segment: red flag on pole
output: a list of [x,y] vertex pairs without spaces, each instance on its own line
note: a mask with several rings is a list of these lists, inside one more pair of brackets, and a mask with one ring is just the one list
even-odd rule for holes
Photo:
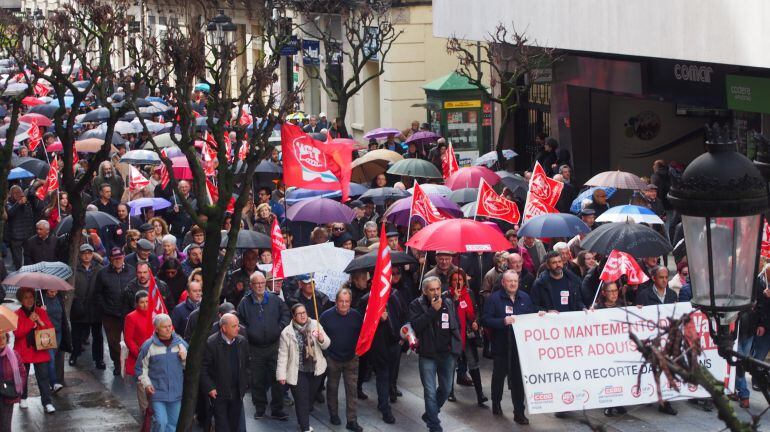
[[58,174],[55,162],[50,165],[48,174],[45,183],[37,189],[36,193],[37,199],[44,200],[47,194],[52,191],[59,189]]
[[317,190],[342,190],[342,202],[348,201],[352,158],[352,140],[332,140],[325,143],[316,140],[306,134],[298,127],[290,123],[283,123],[281,130],[281,134],[283,161],[283,180],[285,185]]
[[50,91],[50,89],[46,86],[41,83],[36,83],[34,87],[34,92],[36,96],[41,97],[45,97]]
[[129,165],[129,190],[133,191],[141,189],[149,185],[150,181],[136,168],[132,165]]
[[447,149],[442,157],[442,167],[443,175],[444,179],[446,179],[459,170],[459,166],[451,142],[450,142]]
[[410,213],[412,217],[416,216],[421,218],[427,224],[429,224],[443,220],[452,219],[438,210],[430,200],[428,196],[415,181]]
[[649,280],[649,278],[642,270],[634,258],[629,253],[613,250],[607,259],[605,266],[600,276],[600,280],[604,282],[612,282],[618,280],[622,275],[626,275],[628,279],[628,284],[633,285],[639,285]]
[[[165,164],[162,162],[160,166],[160,182],[162,189],[166,189],[170,181],[170,176]],[[165,150],[166,149],[162,149],[161,152],[162,159],[167,157]]]
[[477,201],[476,211],[476,215],[506,221],[512,224],[518,224],[520,221],[520,214],[517,205],[513,202],[504,198],[496,193],[490,185],[481,177]]
[[38,146],[42,143],[42,136],[36,119],[32,119],[29,124],[30,124],[30,128],[28,132],[28,136],[29,148],[30,152],[34,152]]
[[[218,191],[218,187],[215,185],[207,178],[206,183],[209,198],[211,205],[216,205],[219,195]],[[235,198],[231,197],[230,202],[229,200],[226,210],[226,212],[234,213]]]
[[[356,355],[360,356],[366,353],[370,349],[372,341],[381,317],[386,308],[390,293],[391,285],[391,261],[390,250],[386,242],[380,242],[370,295],[356,349]],[[381,228],[380,238],[386,238],[386,231],[384,223]]]
[[271,231],[271,249],[273,261],[272,274],[274,278],[284,278],[284,273],[281,255],[282,251],[286,249],[286,245],[276,217],[274,219]]
[[150,269],[150,278],[148,290],[148,309],[150,313],[148,317],[151,326],[154,317],[160,314],[168,314],[168,313],[162,294],[157,286],[155,277]]
[[562,182],[549,178],[540,164],[536,162],[529,184],[529,189],[527,195],[527,199],[524,210],[524,221],[528,220],[529,218],[543,214],[552,213],[558,213],[555,206],[558,201],[564,186]]

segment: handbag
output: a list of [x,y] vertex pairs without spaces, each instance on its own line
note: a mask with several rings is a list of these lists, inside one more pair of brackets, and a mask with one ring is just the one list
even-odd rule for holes
[[[9,380],[0,380],[0,397],[7,399],[14,399],[20,396],[16,390],[15,383],[13,379]],[[0,376],[4,375],[3,374],[3,368],[2,361],[0,358]]]
[[45,329],[35,330],[34,334],[35,342],[35,348],[39,351],[47,350],[52,349],[56,349],[57,347],[56,332],[54,328],[47,328]]

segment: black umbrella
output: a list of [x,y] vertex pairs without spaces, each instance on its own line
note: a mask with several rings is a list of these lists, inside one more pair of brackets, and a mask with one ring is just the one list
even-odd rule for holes
[[675,262],[677,262],[677,263],[683,259],[686,255],[686,246],[684,238],[682,238],[674,247],[672,253],[674,257]]
[[283,171],[282,167],[269,160],[264,160],[259,163],[255,169],[255,173],[257,176],[259,184],[269,184],[274,180],[282,177]]
[[[378,251],[376,250],[353,259],[345,269],[344,272],[349,273],[365,270],[374,270],[378,256]],[[404,252],[394,251],[390,252],[392,265],[397,265],[418,264],[418,261],[411,255]]]
[[[109,226],[119,225],[120,221],[111,215],[100,211],[86,211],[85,216],[85,229],[100,229]],[[70,231],[72,224],[72,216],[66,216],[57,227],[57,235],[61,235]]]
[[478,196],[478,188],[463,188],[454,191],[450,194],[448,198],[452,201],[456,203],[461,206],[470,202],[476,201]]
[[420,178],[442,178],[443,176],[436,166],[430,162],[420,159],[403,159],[391,164],[386,173],[397,175]]
[[[81,134],[78,138],[78,140],[83,140],[91,138],[95,138],[103,140],[106,140],[106,126],[88,130]],[[126,140],[122,137],[117,132],[113,132],[112,139],[112,145],[121,145],[126,143]]]
[[398,189],[391,187],[382,187],[370,189],[360,196],[360,199],[365,200],[370,200],[377,205],[384,205],[386,200],[396,200],[411,196],[406,190]]
[[[236,248],[243,249],[270,249],[272,245],[270,236],[258,232],[241,229],[238,234],[238,237],[236,243]],[[227,234],[223,233],[220,245],[221,249],[227,247],[228,238]]]
[[581,248],[605,255],[609,255],[614,250],[626,252],[637,258],[655,257],[667,254],[673,249],[668,240],[648,226],[629,222],[606,223],[588,234],[581,242]]
[[103,108],[98,108],[91,111],[85,114],[80,120],[81,123],[94,122],[100,122],[108,120],[110,117],[110,113],[109,109],[102,107]]
[[53,119],[55,113],[59,108],[58,106],[47,104],[41,104],[43,105],[38,105],[31,107],[28,111],[28,113],[35,113],[43,115],[49,118]]
[[524,178],[517,174],[512,176],[506,177],[502,177],[498,185],[502,184],[510,190],[514,190],[518,188],[523,188],[525,191],[528,190],[529,182]]
[[50,165],[44,161],[35,158],[29,157],[20,157],[16,162],[15,167],[20,167],[34,174],[39,178],[44,179],[47,177],[50,167]]

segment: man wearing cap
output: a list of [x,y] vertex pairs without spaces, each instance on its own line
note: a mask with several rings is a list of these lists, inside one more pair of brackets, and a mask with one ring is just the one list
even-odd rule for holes
[[160,264],[156,255],[152,252],[154,249],[154,245],[149,240],[142,238],[137,243],[137,251],[126,256],[125,263],[133,267],[136,267],[138,263],[144,262],[149,264],[153,274],[157,274]]
[[110,264],[97,272],[94,290],[94,295],[101,308],[101,319],[107,339],[111,359],[114,367],[113,372],[115,376],[120,375],[120,343],[124,320],[127,311],[126,306],[126,287],[136,276],[135,268],[125,264],[125,257],[121,248],[113,247],[108,256]]
[[386,235],[388,247],[393,251],[404,251],[399,242],[399,233],[396,231],[388,231]]
[[352,234],[354,239],[356,242],[364,237],[364,226],[370,219],[366,217],[365,209],[365,205],[362,201],[358,200],[354,200],[350,202],[350,206],[354,211],[355,215],[349,226],[348,232]]
[[318,116],[318,124],[321,129],[327,129],[329,128],[329,124],[326,113],[324,112],[320,112]]
[[290,323],[290,313],[285,303],[280,298],[266,291],[266,280],[262,272],[254,272],[250,278],[250,292],[245,295],[237,308],[237,314],[242,324],[246,327],[251,361],[252,380],[251,385],[252,401],[255,406],[254,419],[264,418],[268,402],[267,397],[267,387],[271,388],[271,417],[284,421],[289,419],[283,409],[283,400],[284,394],[282,386],[276,381],[276,376],[279,339],[282,331]]
[[[295,304],[300,303],[304,305],[308,313],[308,317],[317,320],[313,297],[314,285],[314,280],[312,274],[305,274],[297,276],[299,290],[285,300],[290,310]],[[319,316],[328,309],[333,306],[329,300],[327,295],[319,291],[315,291],[315,302]]]
[[456,267],[452,262],[455,252],[449,251],[436,251],[436,266],[425,274],[423,280],[429,277],[437,277],[441,280],[442,291],[447,291],[449,284],[449,275]]
[[227,280],[221,295],[222,299],[237,305],[248,291],[250,277],[257,269],[258,256],[255,250],[250,249],[245,251],[242,256],[241,265],[238,269],[231,273]]
[[664,205],[662,201],[658,196],[658,187],[654,184],[649,184],[644,187],[643,192],[644,197],[647,203],[647,207],[653,211],[657,215],[665,222],[666,218],[666,211]]
[[585,208],[580,211],[579,215],[582,221],[593,230],[596,226],[595,220],[596,218],[596,210],[589,208]]
[[163,248],[161,239],[158,238],[153,225],[149,223],[144,223],[139,228],[142,238],[148,240],[153,246],[152,252],[157,256],[163,255]]
[[99,303],[95,290],[96,276],[103,267],[98,260],[94,260],[94,248],[88,244],[82,244],[79,249],[79,261],[75,269],[74,292],[73,301],[70,313],[70,318],[72,329],[73,349],[69,361],[70,366],[74,366],[83,351],[83,344],[90,334],[93,338],[91,344],[93,361],[98,369],[102,370],[106,368],[103,359],[103,340],[101,318]]

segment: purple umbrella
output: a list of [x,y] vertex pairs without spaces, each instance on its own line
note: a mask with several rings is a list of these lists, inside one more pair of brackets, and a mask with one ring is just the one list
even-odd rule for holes
[[406,141],[408,143],[415,141],[428,140],[435,140],[441,137],[441,136],[433,132],[429,131],[419,131],[410,136]]
[[392,128],[378,128],[367,132],[364,136],[364,138],[369,139],[377,139],[386,138],[390,135],[398,135],[401,133],[398,129]]
[[[412,197],[400,199],[391,205],[387,210],[384,215],[387,220],[399,226],[408,226],[412,201]],[[430,200],[438,210],[445,212],[454,217],[463,218],[463,213],[459,206],[447,198],[440,195],[427,195]]]
[[152,207],[154,211],[170,207],[171,203],[167,200],[162,198],[140,198],[135,200],[127,202],[127,203],[130,208],[130,215],[136,216],[141,214],[141,209],[143,208]]
[[288,209],[286,214],[288,219],[294,221],[302,221],[322,224],[339,222],[350,223],[355,215],[354,211],[348,207],[336,201],[326,198],[318,198],[305,200],[293,205]]

